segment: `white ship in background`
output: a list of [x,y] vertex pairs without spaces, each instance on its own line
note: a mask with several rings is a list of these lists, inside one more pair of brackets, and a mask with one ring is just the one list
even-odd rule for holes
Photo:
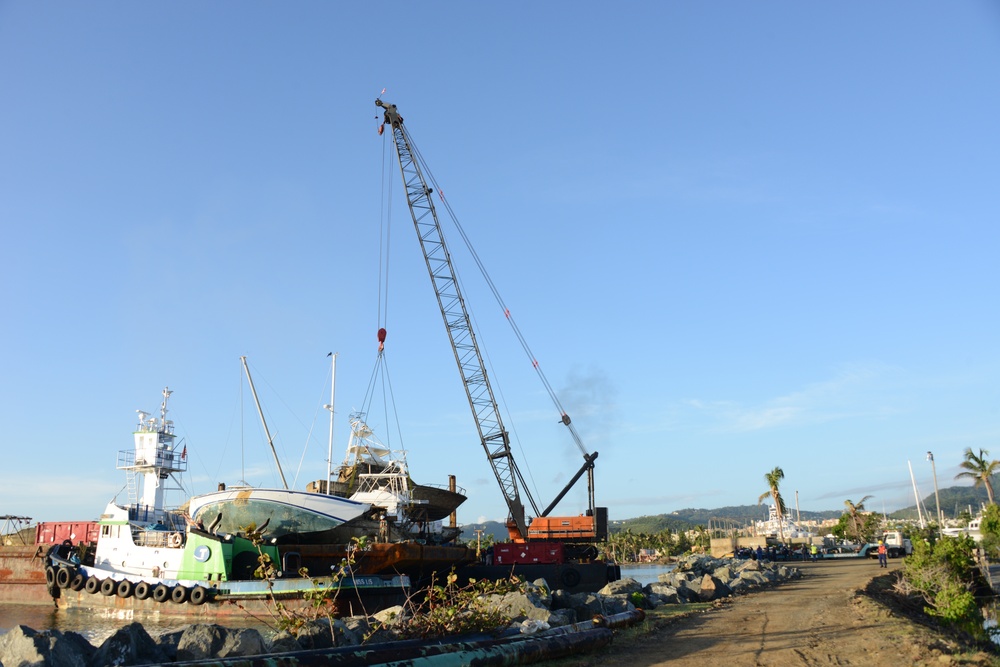
[[806,538],[815,537],[817,534],[801,527],[785,515],[779,520],[777,509],[774,505],[769,505],[769,515],[767,520],[754,522],[754,531],[757,536],[785,538]]

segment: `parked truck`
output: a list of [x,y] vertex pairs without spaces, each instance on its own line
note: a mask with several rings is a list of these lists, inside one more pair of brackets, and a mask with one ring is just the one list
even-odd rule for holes
[[[897,558],[910,555],[913,550],[912,542],[907,538],[904,537],[901,531],[886,531],[879,539],[886,546],[888,558]],[[867,544],[863,547],[862,554],[874,559],[878,557],[878,541]]]

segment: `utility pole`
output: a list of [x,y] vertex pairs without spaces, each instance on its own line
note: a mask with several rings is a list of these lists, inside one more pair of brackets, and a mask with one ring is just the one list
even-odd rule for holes
[[483,529],[476,529],[474,531],[477,537],[477,549],[476,553],[478,559],[481,555],[481,537],[484,531]]

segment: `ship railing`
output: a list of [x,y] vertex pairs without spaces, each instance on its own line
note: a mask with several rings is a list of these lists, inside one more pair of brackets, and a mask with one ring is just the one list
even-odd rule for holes
[[144,457],[137,459],[135,450],[119,450],[116,468],[122,470],[135,470],[154,467],[175,472],[185,472],[188,468],[186,457],[183,452],[171,451],[157,451],[151,461]]
[[150,529],[136,531],[138,532],[134,534],[134,542],[138,546],[162,548],[177,547],[181,545],[183,540],[183,535],[179,532],[170,530]]
[[187,522],[176,510],[162,510],[151,506],[134,504],[127,507],[129,521],[139,525],[144,528],[148,528],[158,524],[162,526],[162,530],[177,531],[183,532],[186,528]]
[[448,485],[440,484],[420,484],[420,486],[429,487],[446,491],[453,492],[457,493],[464,496],[467,496],[466,490],[462,487],[456,485],[453,491]]

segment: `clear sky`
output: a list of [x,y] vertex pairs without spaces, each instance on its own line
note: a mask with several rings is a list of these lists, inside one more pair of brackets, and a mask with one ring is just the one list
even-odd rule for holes
[[[189,452],[188,492],[207,492],[220,482],[278,483],[240,377],[239,356],[247,355],[288,475],[298,488],[326,474],[330,351],[338,352],[334,459],[342,458],[351,410],[363,406],[376,358],[375,330],[384,323],[394,409],[373,405],[372,425],[391,445],[405,447],[417,481],[443,484],[451,473],[470,494],[458,520],[503,519],[506,510],[476,433],[395,172],[385,175],[392,145],[377,133],[375,96],[394,102],[534,353],[597,462],[597,498],[613,519],[756,502],[770,468],[783,467],[785,501],[824,511],[870,494],[869,508],[891,510],[914,503],[907,461],[923,496],[934,491],[927,451],[934,451],[940,487],[951,486],[965,447],[1000,453],[1000,206],[1000,10],[994,2],[501,2],[0,2],[0,430],[0,512],[46,520],[94,518],[125,484],[116,453],[131,448],[136,408],[156,412],[164,386],[174,389],[170,415]],[[468,255],[450,232],[455,258],[514,438],[514,452],[544,507],[576,470],[582,459]],[[585,491],[570,492],[556,513],[575,514],[585,507]],[[389,266],[383,322],[379,320],[380,264]],[[378,249],[385,230],[391,230],[387,257]]]

